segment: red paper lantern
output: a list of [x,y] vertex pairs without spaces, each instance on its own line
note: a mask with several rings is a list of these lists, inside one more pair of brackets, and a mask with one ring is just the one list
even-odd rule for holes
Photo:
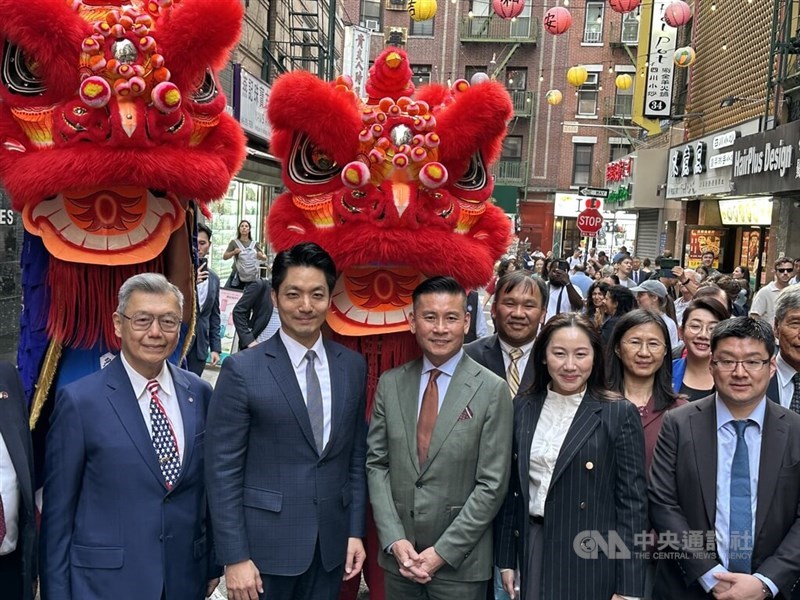
[[572,17],[570,12],[565,7],[557,6],[548,10],[544,17],[544,27],[550,34],[557,35],[565,33],[570,27],[572,23]]
[[616,12],[621,13],[627,13],[637,9],[639,7],[641,0],[609,0],[609,4],[612,9]]
[[692,18],[692,12],[690,6],[685,2],[681,0],[676,0],[667,5],[664,12],[664,20],[669,26],[678,27],[686,24]]
[[492,5],[493,9],[497,15],[503,19],[511,19],[517,17],[523,12],[525,5],[525,0],[493,0]]

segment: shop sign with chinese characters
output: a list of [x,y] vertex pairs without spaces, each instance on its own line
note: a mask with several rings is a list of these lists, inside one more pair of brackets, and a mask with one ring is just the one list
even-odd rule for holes
[[271,133],[270,125],[266,116],[266,109],[269,99],[270,85],[247,71],[237,63],[234,67],[234,82],[238,85],[236,89],[235,115],[245,131],[265,141],[269,140]]
[[700,196],[716,194],[727,194],[732,191],[731,180],[734,161],[733,147],[737,139],[758,132],[758,119],[739,124],[735,129],[723,131],[703,137],[670,149],[667,179],[666,199],[694,198]]
[[673,60],[677,42],[676,28],[669,26],[665,21],[663,17],[666,8],[671,0],[655,0],[653,7],[652,25],[650,33],[644,104],[644,117],[656,119],[669,117],[672,103],[673,78],[675,66]]
[[606,202],[610,209],[629,200],[631,195],[634,163],[634,157],[629,155],[607,164],[605,181],[606,186],[609,190],[609,195]]

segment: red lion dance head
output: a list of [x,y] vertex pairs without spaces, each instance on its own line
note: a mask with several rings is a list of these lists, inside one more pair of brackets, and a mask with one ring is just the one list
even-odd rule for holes
[[25,356],[26,345],[41,347],[38,330],[42,330],[51,351],[94,348],[117,349],[111,318],[119,285],[130,275],[146,271],[162,272],[185,291],[190,322],[193,293],[189,208],[192,201],[206,212],[209,201],[222,197],[244,157],[244,137],[236,121],[225,112],[226,102],[217,85],[216,74],[238,37],[243,13],[239,0],[0,0],[0,178],[25,224],[26,246],[23,258],[23,290],[27,302],[41,299],[39,315],[23,315],[21,359],[41,365],[41,355]]
[[332,255],[340,272],[328,324],[344,343],[362,350],[371,361],[384,354],[370,369],[373,376],[407,358],[414,346],[407,341],[411,294],[416,285],[431,275],[452,275],[467,289],[483,285],[491,278],[494,261],[509,247],[510,221],[490,200],[494,184],[488,169],[498,155],[513,108],[507,92],[498,82],[490,81],[471,86],[461,79],[450,89],[438,85],[422,87],[416,95],[406,53],[390,47],[377,58],[367,83],[368,101],[357,99],[348,76],[328,84],[305,72],[294,72],[278,78],[271,92],[268,115],[272,125],[271,149],[283,161],[283,179],[288,191],[276,200],[269,217],[270,241],[278,251],[302,241],[316,241]]

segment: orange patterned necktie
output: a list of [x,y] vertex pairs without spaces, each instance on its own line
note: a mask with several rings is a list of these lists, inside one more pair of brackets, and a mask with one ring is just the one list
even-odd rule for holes
[[441,371],[434,369],[430,371],[429,379],[424,392],[417,425],[417,445],[418,459],[420,467],[424,464],[428,456],[428,452],[432,435],[438,414],[439,404],[439,400],[438,387],[436,381]]

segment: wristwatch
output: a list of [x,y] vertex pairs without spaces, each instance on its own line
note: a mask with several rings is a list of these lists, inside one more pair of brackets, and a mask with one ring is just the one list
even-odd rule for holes
[[764,593],[764,596],[765,600],[768,599],[772,599],[773,597],[772,591],[770,589],[766,584],[766,583],[762,582],[762,593]]

